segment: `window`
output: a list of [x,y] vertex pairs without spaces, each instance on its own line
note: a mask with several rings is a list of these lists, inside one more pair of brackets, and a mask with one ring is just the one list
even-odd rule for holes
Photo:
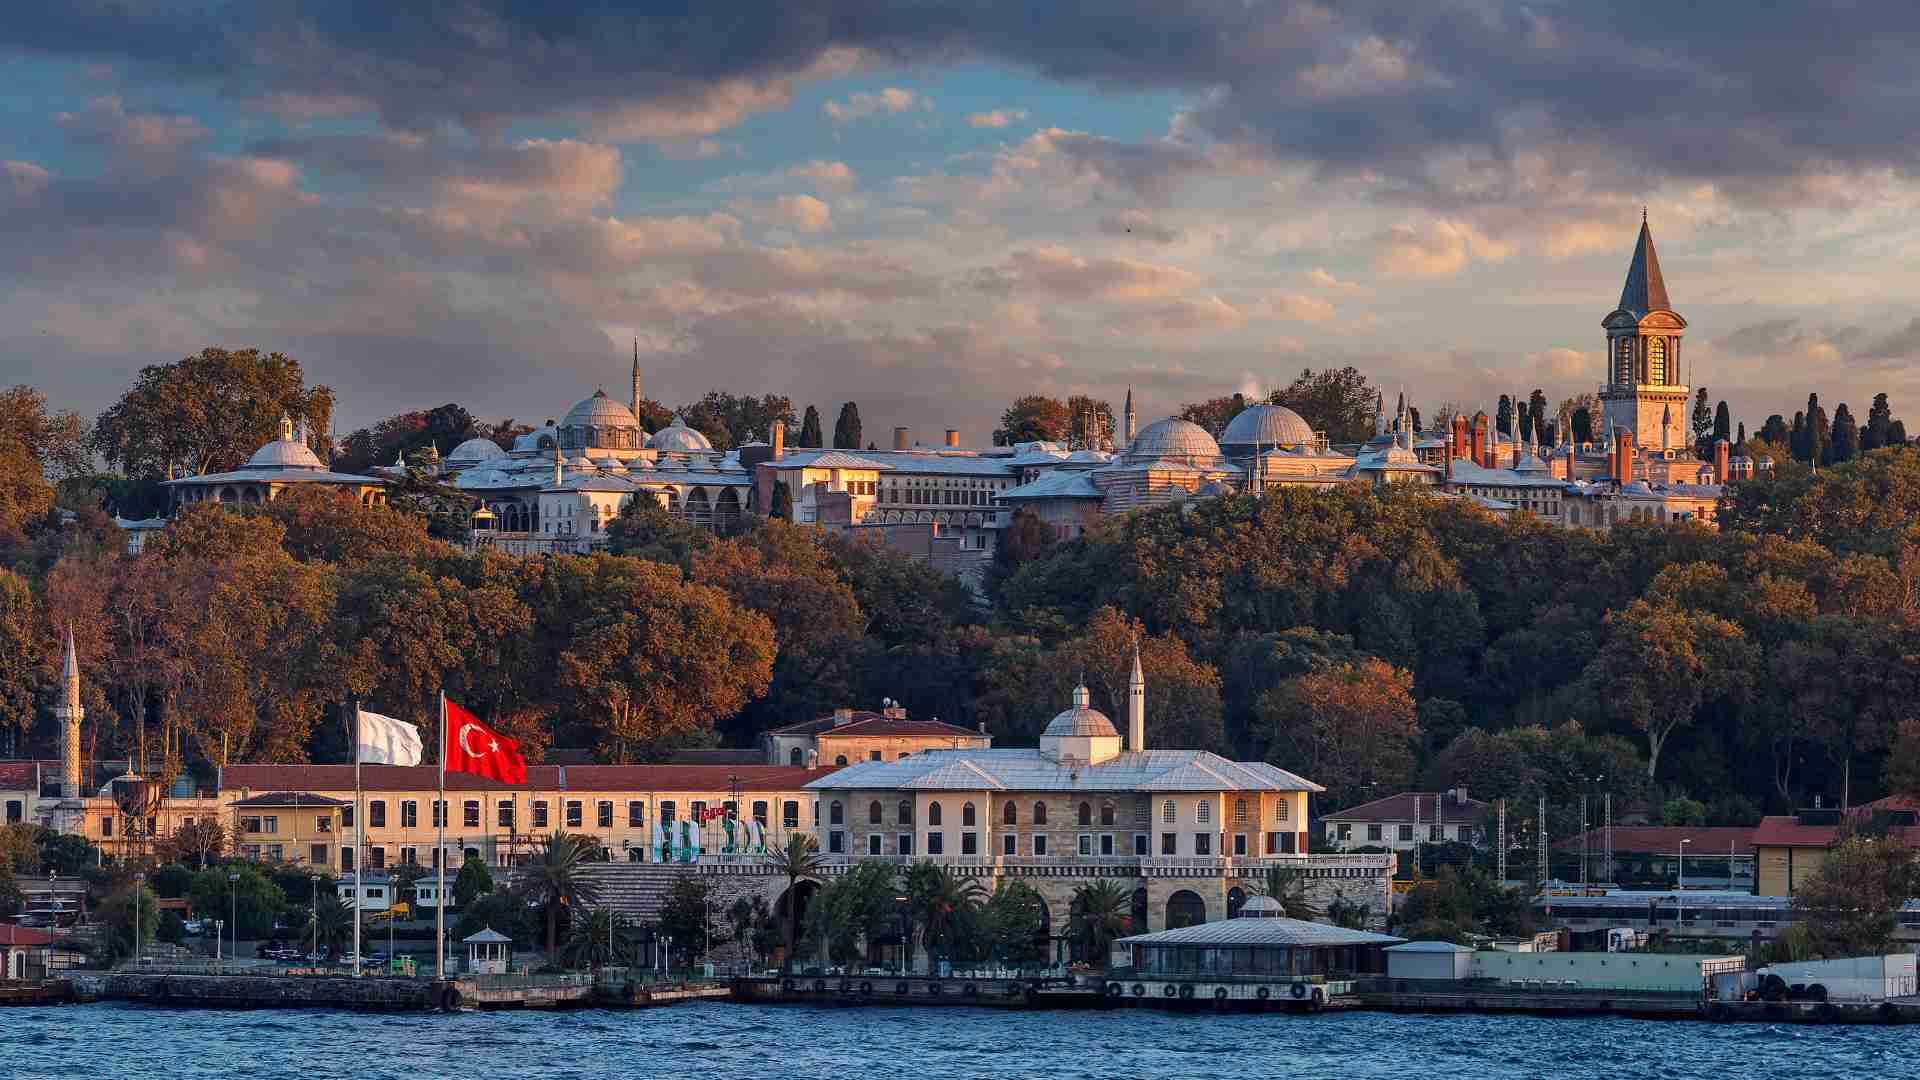
[[878,762],[882,760],[882,751],[878,750],[870,750],[868,760],[874,762]]
[[798,767],[804,765],[803,756],[803,750],[799,747],[794,747],[789,752],[789,765]]
[[354,851],[352,847],[342,847],[340,850],[340,867],[343,872],[351,872],[354,868]]
[[1009,857],[1017,855],[1017,837],[1013,834],[1009,833],[1002,835],[1002,855]]
[[1213,853],[1211,841],[1214,835],[1210,833],[1195,833],[1194,854],[1201,856],[1209,856]]
[[978,835],[976,832],[966,831],[961,835],[962,847],[961,854],[966,855],[978,855],[977,839]]
[[382,846],[372,846],[369,850],[369,865],[372,870],[384,869],[386,865],[385,850]]
[[1175,804],[1171,799],[1163,801],[1162,814],[1162,821],[1166,824],[1173,824],[1177,822],[1177,813]]
[[432,826],[437,829],[445,827],[446,823],[447,806],[443,800],[435,800],[432,805]]
[[583,827],[583,803],[579,800],[568,800],[565,804],[565,818],[566,827],[573,829],[579,829]]
[[1078,853],[1083,856],[1091,855],[1092,851],[1092,838],[1090,834],[1078,834],[1077,841]]
[[481,827],[481,808],[479,800],[466,800],[463,805],[463,827],[477,829]]
[[834,799],[829,806],[829,825],[834,826],[844,825],[844,811],[842,803]]
[[613,828],[614,823],[614,803],[610,800],[598,800],[596,804],[596,827],[603,829]]
[[883,854],[882,847],[882,836],[877,833],[872,833],[867,836],[868,856],[879,856]]
[[1245,798],[1236,799],[1234,807],[1234,823],[1245,823],[1248,815],[1248,807]]
[[402,828],[410,829],[418,827],[417,800],[403,800],[400,804],[400,819]]
[[1037,826],[1043,826],[1047,824],[1047,805],[1043,802],[1036,802],[1033,809],[1033,824]]
[[316,831],[323,833],[330,833],[332,830],[332,818],[328,816],[323,816],[316,819],[315,823],[316,827]]
[[873,825],[879,825],[883,823],[883,813],[881,804],[877,799],[870,802],[868,813],[868,824]]
[[1413,827],[1409,824],[1402,824],[1397,827],[1397,837],[1400,842],[1411,842],[1413,839]]
[[1284,798],[1275,802],[1275,820],[1278,822],[1286,822],[1289,818],[1289,808],[1288,801]]
[[[240,819],[241,831],[248,834],[256,834],[262,831],[260,817],[244,817]],[[103,818],[103,835],[111,835],[112,818]]]
[[1265,853],[1268,855],[1274,855],[1280,853],[1280,846],[1279,839],[1282,834],[1275,832],[1267,832],[1265,835]]
[[369,819],[369,828],[384,828],[386,824],[386,802],[382,800],[373,800],[368,803]]
[[1161,854],[1164,856],[1171,856],[1177,854],[1177,842],[1176,835],[1172,833],[1164,833],[1161,837]]
[[1472,841],[1473,831],[1471,826],[1461,825],[1456,828],[1456,838],[1459,842],[1468,843]]
[[1011,827],[1018,825],[1017,816],[1017,810],[1016,805],[1010,801],[1003,804],[1002,819],[1002,825]]
[[1433,824],[1429,826],[1429,840],[1433,842],[1439,842],[1444,840],[1444,827],[1439,824]]
[[939,832],[928,832],[927,855],[934,856],[943,854],[943,834]]
[[897,854],[910,857],[913,853],[913,835],[909,833],[902,833],[897,836]]
[[1366,839],[1370,842],[1380,842],[1383,838],[1381,824],[1369,824],[1367,827],[1367,834]]
[[627,824],[629,828],[641,828],[644,824],[644,803],[640,800],[627,800]]
[[1243,857],[1248,855],[1248,846],[1246,834],[1238,833],[1233,836],[1234,845],[1233,848],[1233,855]]
[[1337,827],[1337,835],[1339,840],[1344,841],[1350,840],[1352,833],[1352,825],[1349,823],[1340,823]]
[[902,825],[911,825],[914,819],[913,804],[911,800],[901,800],[898,805],[898,823]]
[[515,804],[511,801],[500,801],[497,805],[497,821],[498,827],[511,832],[515,827]]
[[[783,828],[790,830],[798,829],[800,821],[799,803],[794,800],[783,801],[782,818]],[[672,804],[663,804],[662,820],[670,820],[669,811],[665,808]]]
[[845,850],[845,841],[846,833],[836,831],[829,834],[829,852],[833,854],[842,854]]
[[962,823],[963,827],[971,828],[976,825],[976,815],[975,804],[968,802],[963,805],[962,812]]
[[752,803],[752,820],[764,829],[768,822],[769,803],[765,800],[758,800]]
[[847,757],[844,755],[837,755],[835,761],[835,766],[844,766],[849,763]]
[[1081,826],[1089,826],[1092,822],[1092,812],[1091,805],[1086,802],[1081,802],[1077,808],[1077,823]]
[[1035,834],[1032,839],[1033,854],[1036,856],[1046,856],[1048,853],[1048,837],[1043,834]]
[[327,860],[328,848],[326,844],[312,844],[310,850],[310,862],[316,866],[324,866]]
[[1110,802],[1104,802],[1101,807],[1100,816],[1100,824],[1103,826],[1113,826],[1115,823],[1115,806]]
[[1134,853],[1136,857],[1146,857],[1149,853],[1149,838],[1147,834],[1134,834]]
[[342,827],[350,829],[355,827],[355,807],[350,803],[341,808],[342,818]]
[[549,803],[544,800],[537,800],[532,805],[532,826],[537,831],[546,831],[549,827]]
[[941,803],[934,802],[929,805],[927,821],[930,827],[938,827],[943,824]]
[[1115,854],[1114,836],[1111,834],[1102,834],[1100,838],[1100,854],[1103,856],[1111,856]]
[[399,860],[400,864],[408,866],[417,865],[417,849],[413,847],[402,847],[400,850]]
[[1209,801],[1203,799],[1198,802],[1196,810],[1196,819],[1198,823],[1207,824],[1211,822],[1211,805]]

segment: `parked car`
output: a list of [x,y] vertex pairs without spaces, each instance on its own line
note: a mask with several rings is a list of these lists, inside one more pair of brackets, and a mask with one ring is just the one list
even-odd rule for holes
[[325,951],[311,951],[306,953],[304,959],[311,964],[319,964],[325,962],[327,957]]
[[186,934],[196,936],[204,934],[208,927],[204,920],[197,918],[184,920],[183,927]]

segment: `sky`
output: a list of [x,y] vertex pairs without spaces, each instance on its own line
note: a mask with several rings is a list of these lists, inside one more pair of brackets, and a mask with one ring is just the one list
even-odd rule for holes
[[398,411],[457,401],[482,418],[539,423],[601,386],[622,399],[637,340],[646,395],[678,406],[713,388],[817,404],[827,422],[851,399],[875,439],[896,424],[931,443],[946,426],[983,445],[1005,404],[1024,393],[1136,398],[1143,423],[1193,400],[1284,385],[1302,369],[1353,365],[1428,411],[1542,389],[1555,402],[1602,379],[1603,319],[1616,304],[1644,207],[1686,336],[1686,374],[1752,428],[1817,393],[1863,417],[1874,393],[1920,403],[1916,177],[1920,6],[1885,4],[1350,2],[1331,4],[1213,0],[633,3],[472,0],[462,3],[73,0],[0,6],[0,383],[25,382],[89,416],[111,404],[140,369],[214,345],[282,350],[336,392],[342,433]]

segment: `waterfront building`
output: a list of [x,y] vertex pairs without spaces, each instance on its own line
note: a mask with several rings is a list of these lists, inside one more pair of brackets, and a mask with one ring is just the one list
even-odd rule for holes
[[1384,948],[1387,963],[1386,972],[1391,979],[1462,980],[1470,977],[1473,948],[1444,941],[1413,941]]
[[1752,842],[1756,865],[1756,892],[1763,896],[1791,897],[1799,886],[1821,867],[1827,851],[1854,827],[1877,819],[1884,825],[1886,836],[1912,849],[1920,849],[1920,804],[1906,797],[1892,796],[1849,809],[1829,808],[1802,809],[1795,814],[1765,816],[1753,831]]
[[1294,1005],[1316,1008],[1351,990],[1351,979],[1388,971],[1384,950],[1406,939],[1282,916],[1277,900],[1257,895],[1233,918],[1124,937],[1115,941],[1106,975],[1108,996],[1235,1005]]
[[28,926],[0,923],[0,980],[33,981],[44,978],[49,968],[53,944],[53,935],[48,931]]
[[[1684,853],[1685,886],[1698,889],[1751,890],[1755,885],[1753,827],[1628,826],[1616,824],[1610,831],[1600,827],[1554,841],[1553,848],[1558,859],[1572,858],[1576,866],[1583,853],[1588,862],[1588,873],[1574,879],[1645,888],[1679,887]],[[1604,857],[1610,842],[1613,854],[1611,868]]]
[[1477,844],[1483,840],[1482,821],[1491,804],[1470,797],[1465,785],[1442,792],[1406,792],[1379,798],[1339,811],[1323,814],[1320,819],[1325,847],[1339,852],[1367,848],[1404,852],[1416,850],[1419,845],[1447,842]]
[[905,708],[889,702],[878,712],[841,708],[828,715],[766,732],[761,738],[766,764],[845,766],[854,762],[896,760],[930,749],[986,749],[992,745],[991,735],[933,719],[910,719]]
[[290,419],[282,417],[280,437],[260,447],[239,470],[174,478],[165,482],[174,512],[187,505],[209,502],[251,507],[271,502],[284,491],[295,486],[318,486],[336,490],[367,505],[384,504],[386,481],[380,478],[330,471],[299,436]]

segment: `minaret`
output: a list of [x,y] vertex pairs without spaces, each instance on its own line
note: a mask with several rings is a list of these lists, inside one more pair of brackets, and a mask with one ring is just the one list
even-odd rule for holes
[[557,487],[564,483],[564,468],[562,454],[557,440],[552,444],[553,454],[552,464],[553,470],[553,485]]
[[1131,387],[1129,387],[1126,393],[1124,409],[1124,446],[1131,446],[1136,434],[1136,416]]
[[631,394],[630,407],[637,418],[639,414],[639,405],[642,399],[641,388],[641,376],[636,337],[634,341],[631,375]]
[[1137,638],[1133,647],[1132,668],[1129,680],[1127,710],[1127,749],[1136,752],[1145,750],[1145,702],[1146,688],[1141,664]]
[[59,724],[61,761],[60,796],[61,800],[75,800],[81,797],[81,747],[80,726],[85,714],[80,695],[81,686],[74,637],[70,624],[66,635],[63,671],[63,690],[60,703],[53,711]]

